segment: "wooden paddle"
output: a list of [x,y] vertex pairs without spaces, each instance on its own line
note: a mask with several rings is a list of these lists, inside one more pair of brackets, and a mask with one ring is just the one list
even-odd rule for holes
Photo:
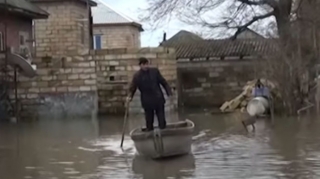
[[129,102],[126,102],[125,109],[124,123],[123,124],[122,137],[120,146],[122,149],[123,145],[125,132],[127,123],[128,113],[129,106]]

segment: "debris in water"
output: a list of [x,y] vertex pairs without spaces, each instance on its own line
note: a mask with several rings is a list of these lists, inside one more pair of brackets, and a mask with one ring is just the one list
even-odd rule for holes
[[[255,86],[257,79],[254,80],[246,82],[248,83],[243,87],[243,92],[235,98],[229,101],[226,101],[220,108],[221,111],[224,112],[232,112],[238,109],[240,109],[242,113],[243,112],[245,111],[245,108],[249,101],[252,97],[252,91]],[[261,83],[269,88],[273,96],[279,96],[278,90],[277,92],[276,90],[276,85],[270,81],[265,79],[260,79]]]

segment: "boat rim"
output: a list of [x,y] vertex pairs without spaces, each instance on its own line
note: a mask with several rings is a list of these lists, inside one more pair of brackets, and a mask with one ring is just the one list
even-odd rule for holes
[[[185,121],[180,121],[169,123],[168,124],[168,125],[180,122],[185,122],[192,125],[189,126],[188,124],[186,127],[180,127],[183,129],[193,129],[195,125],[194,122],[188,119],[185,119]],[[130,136],[132,136],[136,131],[141,129],[141,127],[138,127],[134,129],[130,132]],[[153,131],[148,131],[151,132]]]

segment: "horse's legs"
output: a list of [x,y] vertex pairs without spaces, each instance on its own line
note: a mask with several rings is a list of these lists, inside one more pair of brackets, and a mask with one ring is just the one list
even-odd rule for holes
[[256,125],[252,124],[253,131],[255,131],[255,126]]
[[242,121],[242,123],[246,131],[248,132],[247,126],[246,125],[244,121]]

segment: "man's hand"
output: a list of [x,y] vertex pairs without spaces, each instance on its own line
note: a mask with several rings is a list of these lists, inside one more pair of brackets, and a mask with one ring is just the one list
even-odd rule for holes
[[132,99],[129,95],[126,99],[127,104],[128,103],[132,101]]

